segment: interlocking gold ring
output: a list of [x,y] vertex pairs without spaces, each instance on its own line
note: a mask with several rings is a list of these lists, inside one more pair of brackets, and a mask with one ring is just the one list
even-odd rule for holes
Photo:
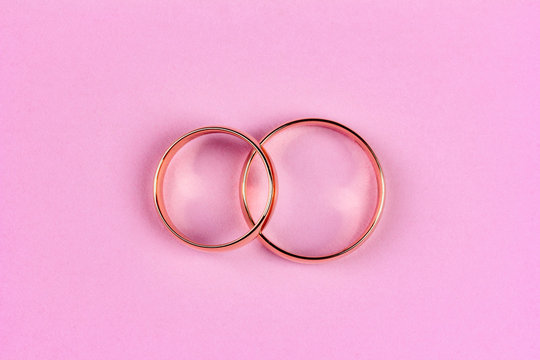
[[[184,135],[171,145],[169,149],[164,154],[157,168],[154,179],[154,199],[157,211],[168,229],[177,237],[193,247],[204,250],[214,251],[234,248],[243,245],[257,237],[270,215],[274,202],[276,188],[274,170],[270,160],[265,152],[255,139],[238,131],[229,128],[221,127],[204,127],[192,131]],[[242,236],[228,243],[213,245],[202,244],[191,240],[178,229],[171,220],[164,206],[163,189],[164,176],[171,161],[180,148],[188,142],[200,136],[212,133],[223,133],[235,136],[247,142],[253,149],[253,154],[258,154],[261,158],[265,167],[269,186],[267,202],[263,212],[257,221],[253,221],[252,226],[249,231]]]
[[[356,142],[367,154],[375,172],[377,181],[377,205],[368,226],[360,237],[350,245],[344,249],[332,254],[321,256],[307,256],[290,252],[278,246],[264,235],[261,230],[260,235],[263,241],[263,244],[273,252],[287,259],[302,262],[314,262],[330,260],[344,255],[349,253],[359,245],[372,233],[380,218],[384,204],[385,196],[385,183],[381,166],[374,152],[364,139],[352,130],[345,126],[334,121],[322,119],[300,119],[283,124],[266,135],[260,142],[261,147],[277,133],[292,127],[309,125],[310,126],[321,126],[335,130]],[[255,223],[248,206],[246,194],[246,184],[250,167],[257,152],[252,152],[245,164],[243,172],[241,187],[241,192],[246,220],[251,224]]]
[[[238,247],[252,240],[259,235],[265,246],[278,255],[290,260],[305,262],[317,262],[333,259],[349,253],[360,245],[372,232],[380,219],[385,199],[385,184],[381,166],[375,154],[367,142],[351,129],[334,121],[322,119],[300,119],[283,124],[266,135],[259,143],[251,137],[233,129],[222,127],[205,127],[194,130],[184,135],[170,146],[163,156],[158,166],[154,179],[154,201],[159,215],[166,226],[174,235],[191,246],[200,249],[212,251]],[[376,175],[377,187],[377,205],[368,225],[361,236],[345,248],[335,253],[321,256],[307,256],[290,252],[278,246],[261,232],[269,219],[274,206],[277,189],[275,174],[271,160],[263,146],[274,135],[290,127],[307,126],[320,126],[339,132],[352,140],[362,148],[368,157]],[[164,175],[173,157],[183,145],[197,137],[211,133],[223,133],[235,136],[247,142],[253,148],[244,165],[240,190],[245,218],[251,226],[250,230],[239,238],[227,243],[214,245],[209,245],[195,242],[191,240],[178,229],[171,220],[164,206],[163,189]],[[267,174],[269,188],[267,200],[264,210],[257,221],[252,217],[247,202],[246,189],[248,174],[254,158],[258,154],[261,158]]]

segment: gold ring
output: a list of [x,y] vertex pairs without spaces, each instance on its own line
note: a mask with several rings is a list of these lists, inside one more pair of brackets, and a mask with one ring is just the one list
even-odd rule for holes
[[[360,245],[372,233],[380,218],[384,204],[385,196],[385,184],[381,166],[374,152],[364,139],[352,130],[345,126],[334,121],[323,119],[300,119],[283,124],[266,135],[260,142],[261,148],[273,135],[292,127],[309,125],[325,127],[335,130],[356,142],[368,155],[371,164],[375,172],[377,181],[377,205],[368,226],[360,237],[350,245],[344,249],[332,254],[321,256],[307,256],[290,252],[278,246],[270,240],[262,232],[262,228],[260,235],[265,246],[275,253],[290,260],[304,262],[316,262],[330,260],[344,255],[349,253]],[[241,187],[241,193],[245,218],[250,224],[254,224],[254,220],[250,212],[247,201],[246,190],[247,179],[252,162],[256,153],[252,152],[249,156],[244,166]]]
[[[257,237],[270,215],[274,202],[276,188],[274,170],[269,158],[258,142],[249,136],[233,129],[222,127],[204,127],[192,131],[184,135],[172,144],[162,157],[155,174],[154,181],[154,199],[157,211],[168,229],[177,237],[185,242],[189,245],[195,248],[211,251],[215,251],[238,247],[247,243]],[[171,220],[164,206],[163,189],[164,175],[172,159],[179,149],[188,142],[202,135],[212,133],[223,133],[235,136],[247,142],[253,149],[253,155],[257,153],[261,157],[265,167],[268,179],[269,188],[267,202],[264,210],[257,222],[253,221],[251,229],[245,234],[239,238],[227,243],[214,245],[210,245],[198,243],[191,240],[178,229]]]

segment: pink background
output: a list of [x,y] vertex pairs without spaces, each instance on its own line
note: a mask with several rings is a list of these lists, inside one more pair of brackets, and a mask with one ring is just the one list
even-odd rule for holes
[[[0,359],[236,358],[499,359],[539,359],[540,207],[540,124],[540,5],[534,1],[417,2],[249,1],[152,1],[42,2],[12,1],[1,4],[0,22]],[[162,225],[152,205],[152,177],[161,154],[177,137],[196,127],[215,124],[237,128],[258,138],[285,121],[311,116],[332,118],[357,130],[378,153],[387,177],[388,201],[379,228],[360,250],[333,263],[305,265],[284,261],[269,252],[257,241],[235,251],[211,254],[198,252],[178,242]],[[363,170],[354,188],[347,188],[355,177],[352,151],[334,135],[314,130],[311,138],[320,140],[320,148],[300,133],[295,146],[276,159],[285,193],[268,229],[280,238],[291,236],[290,247],[321,250],[340,230],[352,234],[351,220],[369,204],[369,173]],[[193,196],[185,226],[212,240],[243,230],[237,196],[238,163],[247,150],[222,137],[190,152],[200,163],[177,175],[186,182],[193,173],[192,191],[171,194],[171,198]]]

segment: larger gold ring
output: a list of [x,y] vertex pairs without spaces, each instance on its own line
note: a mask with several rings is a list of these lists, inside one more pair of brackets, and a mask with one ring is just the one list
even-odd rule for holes
[[[170,231],[177,237],[189,245],[202,250],[214,251],[234,248],[243,245],[257,237],[269,217],[273,206],[276,189],[274,171],[271,162],[266,153],[253,138],[238,131],[229,128],[221,127],[204,127],[192,131],[184,135],[171,145],[169,149],[164,154],[157,168],[154,179],[154,199],[157,210],[162,220]],[[164,206],[163,185],[165,173],[173,157],[183,145],[199,136],[213,133],[223,133],[233,135],[247,142],[253,149],[253,154],[257,154],[262,158],[266,171],[269,186],[267,202],[264,210],[258,221],[253,221],[252,226],[249,231],[242,236],[228,243],[213,245],[202,244],[191,240],[178,229],[171,220]]]
[[[263,241],[263,244],[273,252],[287,259],[302,262],[315,262],[329,260],[342,256],[349,253],[359,245],[372,233],[380,218],[385,200],[385,183],[381,166],[374,152],[364,139],[352,130],[345,126],[334,121],[322,119],[300,119],[283,124],[266,135],[260,142],[261,147],[273,136],[278,133],[292,127],[308,125],[321,126],[335,130],[356,142],[368,155],[371,164],[375,172],[377,181],[377,206],[368,225],[362,235],[354,242],[344,249],[332,254],[321,256],[307,256],[290,252],[278,246],[261,232],[260,235]],[[241,186],[241,192],[244,209],[244,214],[248,223],[255,224],[248,206],[246,192],[246,185],[249,171],[256,152],[252,152],[245,163]]]

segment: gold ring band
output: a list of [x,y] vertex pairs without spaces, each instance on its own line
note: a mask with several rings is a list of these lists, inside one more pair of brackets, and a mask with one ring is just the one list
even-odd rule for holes
[[[334,121],[323,119],[300,119],[283,124],[266,135],[260,142],[261,148],[273,136],[279,132],[283,131],[292,127],[309,125],[325,127],[336,131],[346,136],[357,143],[368,155],[371,164],[375,172],[377,181],[377,206],[368,225],[362,235],[348,247],[332,254],[321,256],[308,256],[292,253],[278,246],[262,233],[262,227],[260,235],[265,246],[278,255],[293,261],[308,262],[317,262],[329,260],[342,256],[349,253],[360,245],[372,233],[380,218],[384,204],[385,198],[385,184],[381,166],[374,152],[364,139],[352,130],[345,126]],[[249,224],[255,224],[248,206],[246,192],[246,184],[250,168],[256,152],[252,152],[249,156],[244,167],[241,186],[241,193],[245,217]]]
[[[170,231],[177,237],[192,247],[204,250],[215,251],[235,248],[245,244],[257,237],[270,215],[274,202],[276,188],[274,170],[269,158],[258,142],[249,136],[233,129],[222,127],[204,127],[192,131],[184,135],[172,144],[162,157],[155,174],[154,181],[154,201],[158,212],[162,220]],[[235,136],[247,142],[253,149],[253,155],[258,154],[261,158],[265,167],[269,186],[267,202],[263,212],[258,220],[252,222],[252,226],[249,231],[240,237],[228,243],[213,245],[202,244],[191,240],[178,229],[171,220],[164,206],[163,185],[165,173],[173,157],[183,145],[199,136],[213,133],[222,133]]]

